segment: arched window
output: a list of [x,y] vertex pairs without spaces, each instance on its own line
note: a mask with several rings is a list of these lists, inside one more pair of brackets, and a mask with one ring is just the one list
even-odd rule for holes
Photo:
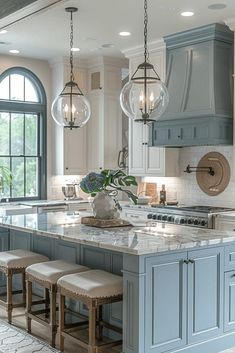
[[45,91],[39,79],[30,71],[24,68],[19,67],[15,67],[5,71],[0,77],[0,166],[7,166],[12,173],[13,178],[12,185],[8,186],[5,182],[1,197],[8,198],[13,200],[29,198],[38,199],[46,197],[46,98]]

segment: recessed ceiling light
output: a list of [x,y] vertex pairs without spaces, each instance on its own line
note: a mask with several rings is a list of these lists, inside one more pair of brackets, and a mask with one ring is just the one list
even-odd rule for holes
[[75,52],[79,52],[80,50],[80,48],[74,47],[70,49],[72,50],[71,51]]
[[20,51],[16,49],[12,49],[8,51],[13,54],[17,54],[21,52]]
[[190,17],[194,15],[194,12],[190,11],[184,11],[186,12],[181,12],[181,16],[188,17]]
[[6,34],[7,32],[7,30],[4,30],[4,29],[0,31],[0,34]]
[[102,48],[113,48],[114,46],[114,44],[110,43],[106,43],[102,45]]
[[222,3],[215,3],[210,5],[209,4],[208,9],[213,10],[221,10],[227,7],[227,5]]
[[132,34],[128,31],[123,31],[118,33],[120,34],[118,35],[122,36],[127,37],[125,36],[129,36]]

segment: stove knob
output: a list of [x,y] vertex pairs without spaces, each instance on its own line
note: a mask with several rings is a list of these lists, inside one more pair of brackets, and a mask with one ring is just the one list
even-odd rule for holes
[[175,218],[174,223],[179,224],[179,218]]
[[156,220],[157,219],[157,215],[155,214],[153,214],[152,217],[152,219]]
[[153,217],[153,215],[152,214],[148,214],[147,217],[148,219],[152,219]]
[[185,223],[185,219],[181,218],[183,219],[180,219],[180,224],[184,224]]
[[162,218],[162,215],[158,215],[157,218],[159,220],[163,219]]
[[174,220],[175,219],[171,216],[168,216],[167,219],[168,222],[173,222]]
[[167,215],[164,215],[162,218],[163,221],[167,221],[167,217],[168,219]]
[[202,226],[206,226],[206,221],[204,220],[202,220],[201,223]]
[[199,220],[195,219],[194,221],[194,225],[199,225]]
[[192,219],[188,219],[187,223],[190,224],[194,223],[193,222],[193,220]]

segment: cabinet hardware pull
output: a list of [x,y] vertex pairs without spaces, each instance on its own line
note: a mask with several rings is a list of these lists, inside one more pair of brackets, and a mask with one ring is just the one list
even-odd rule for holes
[[189,260],[183,260],[183,263],[188,264],[189,264]]
[[235,229],[232,230],[235,231]]
[[231,277],[235,277],[235,274],[234,274],[232,275],[231,276]]
[[194,264],[195,262],[195,260],[191,259],[189,259],[189,263]]

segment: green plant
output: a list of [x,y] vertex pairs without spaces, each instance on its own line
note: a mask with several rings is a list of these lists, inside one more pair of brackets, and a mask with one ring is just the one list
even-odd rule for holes
[[11,185],[12,183],[12,174],[9,168],[5,166],[1,165],[0,166],[0,191],[2,192],[4,187],[4,183],[8,184],[6,185]]
[[137,182],[134,176],[128,175],[121,170],[103,170],[99,173],[91,172],[81,180],[80,185],[81,189],[86,193],[90,194],[94,197],[98,193],[102,191],[121,191],[126,193],[128,197],[136,204],[137,202],[137,196],[133,194],[130,190],[129,190],[124,187],[137,186]]

